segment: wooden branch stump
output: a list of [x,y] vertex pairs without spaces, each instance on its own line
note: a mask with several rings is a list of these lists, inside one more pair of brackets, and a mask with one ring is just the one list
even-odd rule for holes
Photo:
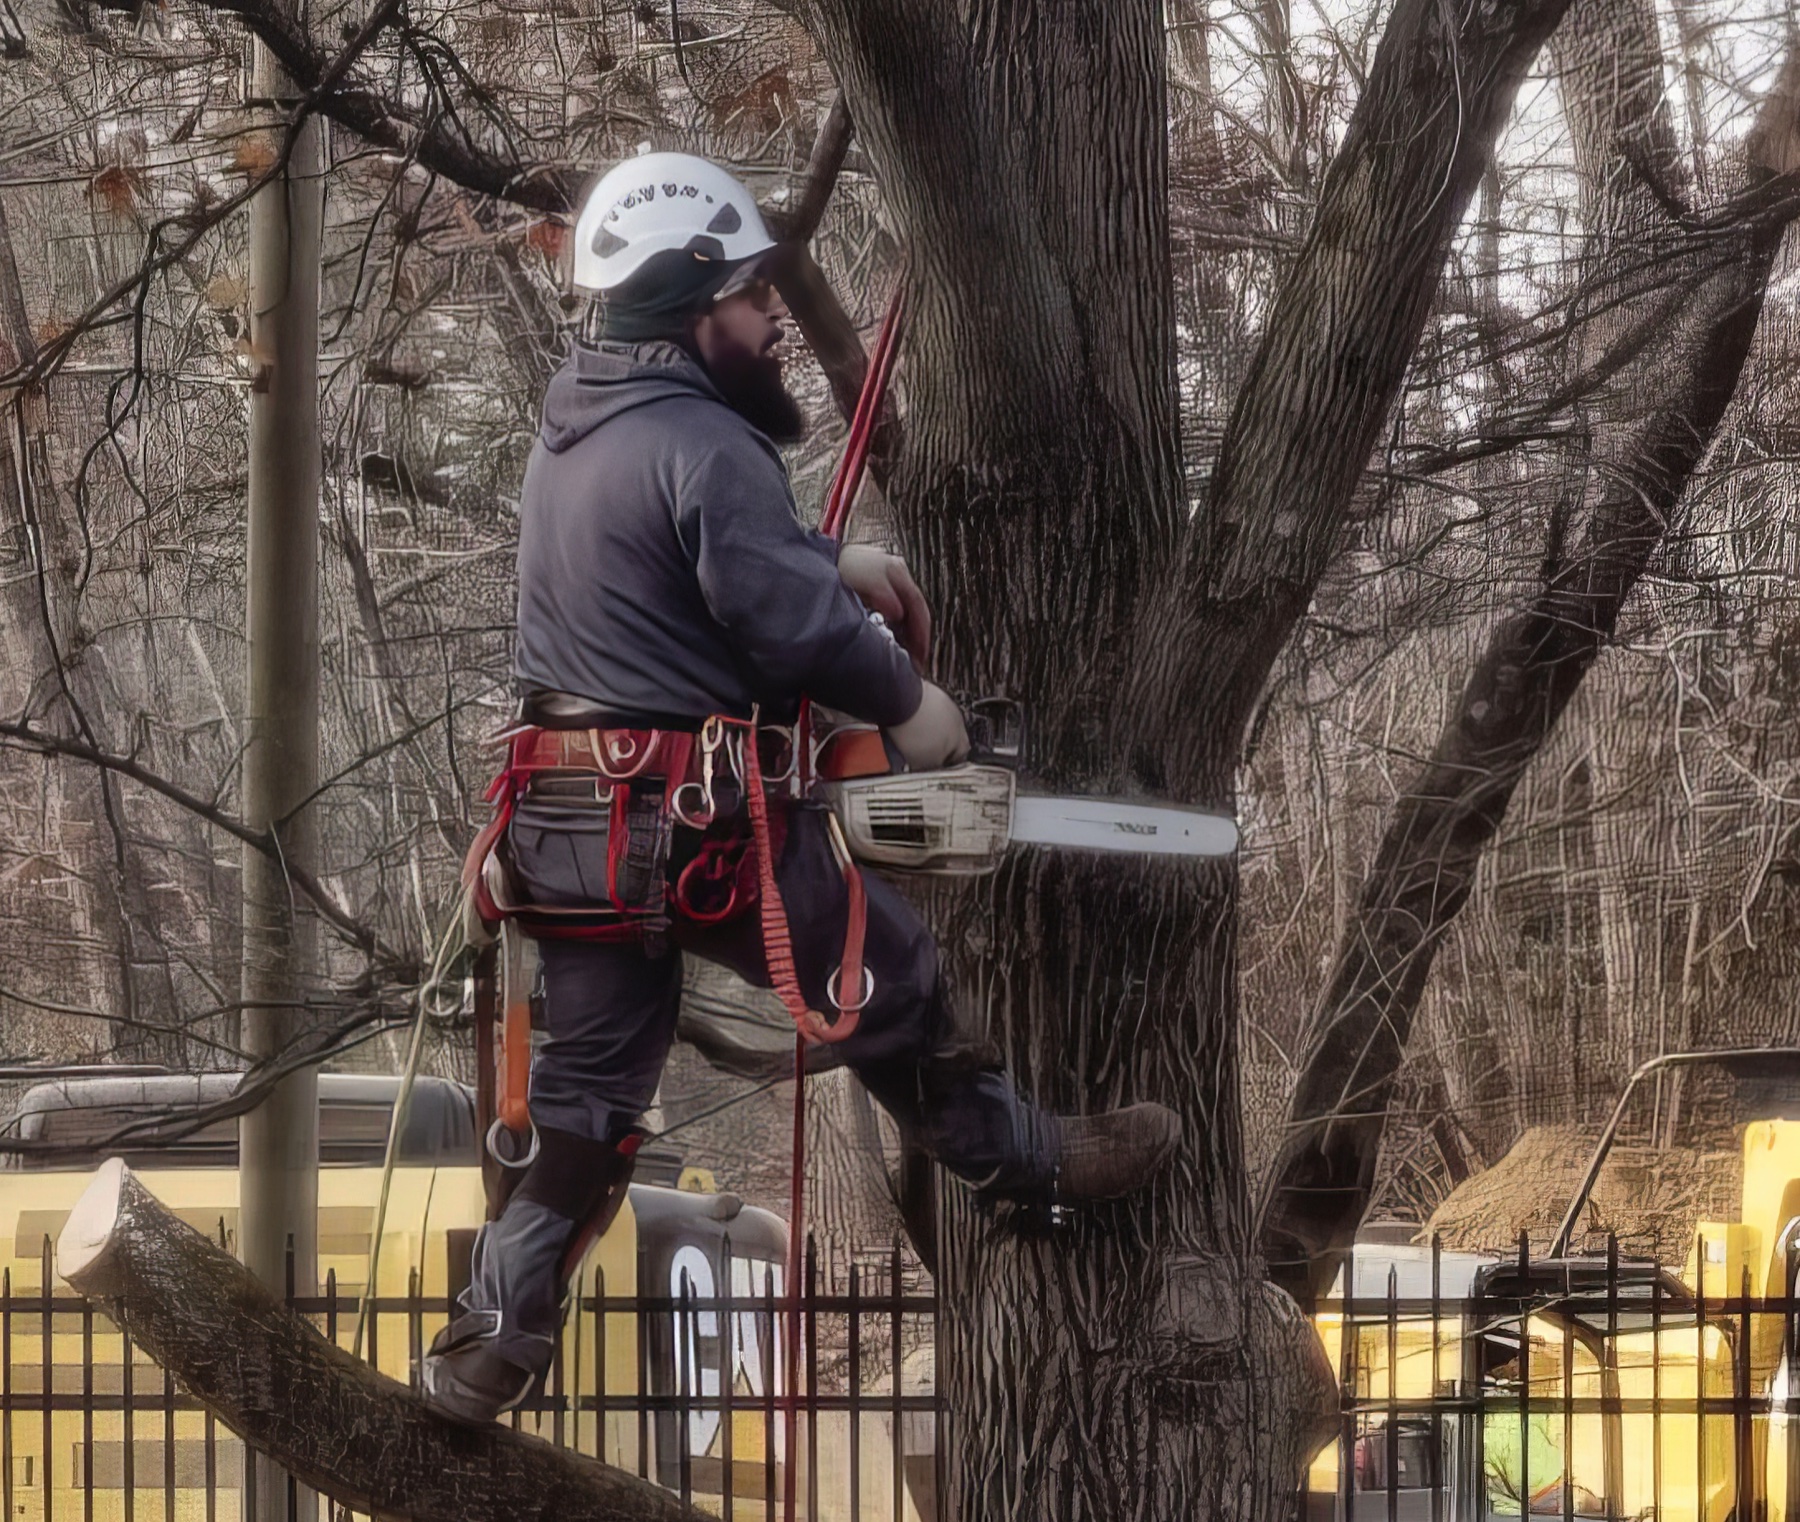
[[307,1484],[355,1510],[428,1522],[674,1522],[697,1515],[648,1481],[501,1426],[465,1428],[433,1414],[414,1393],[331,1343],[254,1279],[238,1261],[170,1213],[118,1158],[103,1163],[68,1219],[57,1246],[58,1271],[76,1291],[105,1303],[108,1313],[219,1420]]

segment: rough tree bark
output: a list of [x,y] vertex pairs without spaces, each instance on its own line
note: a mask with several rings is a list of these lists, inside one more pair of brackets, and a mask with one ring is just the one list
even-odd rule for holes
[[[1562,0],[1478,4],[1465,16],[1423,0],[1402,0],[1233,419],[1211,497],[1190,529],[1179,479],[1165,176],[1164,45],[1160,4],[812,0],[806,13],[842,88],[907,250],[912,284],[905,437],[892,489],[906,546],[941,610],[943,670],[953,687],[1022,698],[1032,722],[1031,771],[1048,785],[1229,804],[1243,733],[1274,656],[1306,605],[1417,340],[1446,251],[1527,64],[1562,11]],[[940,1248],[940,1381],[951,1405],[953,1514],[987,1519],[1270,1514],[1288,1503],[1326,1372],[1290,1301],[1267,1292],[1252,1250],[1237,1110],[1234,987],[1236,884],[1231,868],[1149,866],[1028,852],[983,887],[934,893],[931,908],[964,996],[1025,1086],[1045,1105],[1071,1111],[1153,1096],[1181,1110],[1191,1139],[1173,1176],[1147,1200],[1074,1219],[1053,1231],[946,1190]]]
[[434,1416],[405,1388],[333,1344],[292,1313],[229,1254],[168,1212],[117,1158],[103,1165],[69,1217],[57,1245],[58,1273],[79,1292],[104,1302],[112,1319],[226,1425],[312,1487],[353,1510],[425,1522],[509,1522],[528,1517],[573,1522],[676,1522],[698,1516],[652,1483],[499,1425],[467,1429]]
[[[1617,366],[1607,390],[1589,404],[1600,418],[1578,485],[1569,550],[1551,564],[1539,595],[1496,629],[1428,763],[1406,789],[1376,856],[1315,1015],[1284,1138],[1262,1196],[1261,1242],[1278,1279],[1304,1299],[1328,1290],[1367,1206],[1393,1082],[1437,947],[1471,891],[1482,854],[1498,832],[1513,792],[1608,639],[1721,421],[1748,353],[1775,253],[1794,210],[1790,200],[1745,197],[1735,218],[1682,218],[1670,198],[1686,179],[1667,115],[1654,15],[1637,0],[1618,0],[1582,14],[1560,54],[1592,235],[1581,305],[1595,316],[1587,347],[1620,349],[1597,363]],[[1748,171],[1752,191],[1769,188],[1799,164],[1800,55],[1791,56],[1751,135]]]

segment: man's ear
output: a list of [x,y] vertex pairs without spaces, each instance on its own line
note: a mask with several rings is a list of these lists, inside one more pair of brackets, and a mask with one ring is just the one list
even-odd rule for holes
[[717,337],[717,326],[711,312],[707,310],[690,317],[687,325],[688,351],[705,366],[709,367]]

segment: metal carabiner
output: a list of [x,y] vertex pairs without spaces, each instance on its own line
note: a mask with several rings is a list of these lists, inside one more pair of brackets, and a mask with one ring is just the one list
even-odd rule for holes
[[860,999],[852,1004],[842,1003],[840,986],[842,966],[835,968],[828,976],[826,983],[826,994],[833,1007],[842,1014],[853,1014],[867,1007],[875,993],[875,977],[865,962],[861,970],[862,974]]
[[597,771],[611,782],[626,782],[634,779],[644,770],[656,748],[654,741],[640,743],[630,731],[589,729],[586,733]]
[[[679,822],[691,828],[704,829],[714,821],[717,811],[714,785],[716,756],[725,736],[723,724],[716,715],[705,719],[700,732],[701,756],[701,779],[699,783],[685,782],[677,786],[670,795],[670,805]],[[696,789],[701,797],[699,809],[689,810],[682,801],[683,794],[690,788]]]
[[798,736],[794,727],[764,725],[750,741],[756,744],[761,733],[785,737],[787,764],[777,773],[764,768],[763,773],[765,788],[775,789],[793,781],[798,774],[800,760],[798,752]]
[[539,1154],[541,1143],[535,1123],[531,1127],[528,1147],[523,1157],[516,1160],[505,1155],[497,1144],[499,1135],[515,1136],[515,1132],[497,1117],[490,1126],[484,1143],[489,1154],[501,1167],[511,1170],[522,1170],[529,1167]]

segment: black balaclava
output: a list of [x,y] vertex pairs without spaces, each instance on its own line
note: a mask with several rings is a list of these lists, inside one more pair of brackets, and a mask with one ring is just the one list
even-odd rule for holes
[[603,341],[633,343],[657,340],[684,342],[690,319],[702,313],[747,260],[709,259],[687,250],[665,250],[652,256],[625,281],[604,295],[599,336]]
[[779,445],[798,442],[805,433],[804,411],[782,384],[782,362],[771,357],[738,353],[721,354],[710,366],[700,359],[689,331],[691,320],[704,312],[738,272],[762,256],[733,260],[697,258],[690,250],[660,252],[603,299],[598,336],[602,342],[637,343],[659,340],[676,344],[705,369],[727,404]]

